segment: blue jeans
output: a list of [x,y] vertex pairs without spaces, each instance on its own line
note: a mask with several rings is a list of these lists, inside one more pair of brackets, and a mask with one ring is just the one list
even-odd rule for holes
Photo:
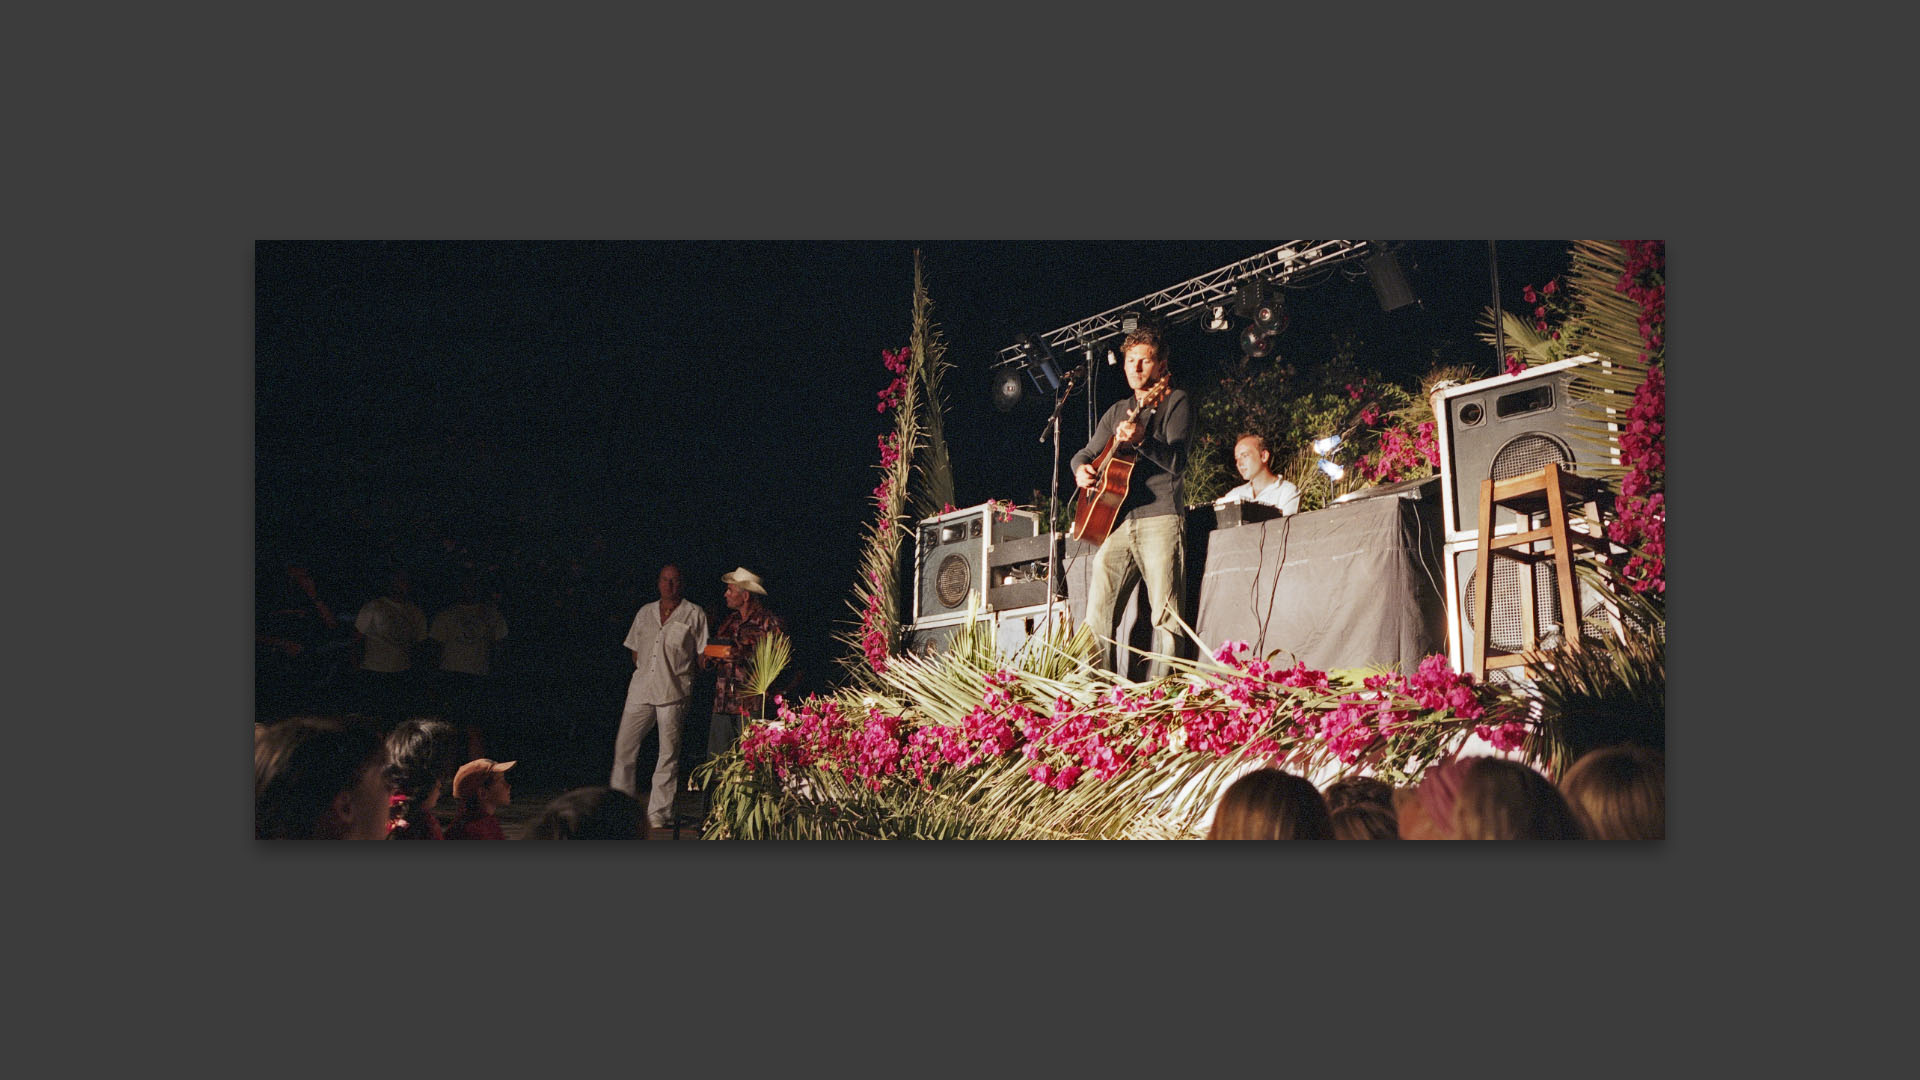
[[[1184,524],[1179,513],[1138,518],[1130,515],[1115,528],[1095,552],[1089,574],[1086,625],[1103,638],[1113,639],[1121,601],[1130,593],[1136,581],[1144,582],[1154,629],[1151,649],[1158,654],[1173,655],[1179,638],[1175,633],[1184,593]],[[1109,652],[1109,670],[1124,671],[1124,647],[1115,645],[1116,656]],[[1148,679],[1167,675],[1167,662],[1156,659],[1149,664]]]

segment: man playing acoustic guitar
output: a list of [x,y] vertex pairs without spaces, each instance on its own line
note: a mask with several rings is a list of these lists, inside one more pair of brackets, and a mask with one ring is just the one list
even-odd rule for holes
[[[1152,651],[1173,656],[1178,640],[1175,631],[1184,596],[1184,509],[1182,477],[1192,426],[1192,408],[1186,391],[1169,387],[1165,337],[1158,328],[1143,325],[1126,336],[1122,350],[1125,374],[1134,394],[1106,410],[1087,444],[1071,461],[1082,510],[1076,520],[1076,536],[1098,544],[1089,576],[1085,624],[1103,638],[1113,639],[1119,605],[1137,581],[1144,581],[1154,629]],[[1147,670],[1149,679],[1165,675],[1168,665],[1156,658]],[[1118,657],[1109,656],[1109,669],[1124,672],[1122,649]],[[1100,541],[1103,505],[1111,516],[1111,526]]]

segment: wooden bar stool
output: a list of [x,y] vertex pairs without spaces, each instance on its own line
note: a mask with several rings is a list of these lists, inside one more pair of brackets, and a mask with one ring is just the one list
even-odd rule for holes
[[[1472,674],[1482,682],[1491,670],[1520,666],[1522,676],[1530,676],[1524,655],[1540,646],[1533,567],[1550,561],[1560,606],[1563,642],[1578,642],[1584,629],[1573,570],[1573,549],[1577,544],[1606,558],[1611,552],[1604,530],[1603,505],[1611,500],[1606,485],[1550,463],[1538,470],[1502,480],[1486,479],[1481,486],[1476,569],[1481,584],[1473,598]],[[1493,584],[1492,559],[1496,557],[1519,561],[1526,569],[1520,576],[1522,649],[1512,652],[1490,647]],[[1495,506],[1506,508],[1522,515],[1527,527],[1513,535],[1494,537]],[[1587,526],[1586,532],[1569,529],[1568,503],[1582,505]],[[1615,634],[1621,634],[1616,613],[1608,612]],[[1543,527],[1536,521],[1543,514],[1547,520]]]

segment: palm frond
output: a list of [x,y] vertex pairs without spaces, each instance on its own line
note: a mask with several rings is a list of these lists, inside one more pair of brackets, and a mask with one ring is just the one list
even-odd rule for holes
[[942,377],[952,365],[947,359],[943,335],[932,319],[932,303],[923,278],[920,252],[916,249],[914,257],[914,279],[912,345],[915,357],[915,377],[924,390],[924,406],[916,413],[924,433],[919,443],[916,470],[922,482],[911,498],[920,518],[936,515],[954,500],[954,484],[948,447],[944,438],[944,398],[942,390]]
[[748,692],[754,695],[764,695],[769,692],[790,661],[791,655],[791,641],[785,633],[774,630],[754,641],[749,671],[742,682]]

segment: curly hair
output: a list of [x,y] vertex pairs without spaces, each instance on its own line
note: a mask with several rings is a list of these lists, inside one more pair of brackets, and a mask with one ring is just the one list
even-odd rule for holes
[[1393,788],[1389,783],[1375,777],[1351,775],[1332,781],[1323,792],[1331,813],[1335,813],[1347,807],[1360,803],[1375,803],[1391,812]]
[[401,799],[396,811],[400,817],[410,819],[420,812],[420,807],[428,798],[437,782],[444,792],[449,789],[452,775],[457,765],[456,729],[451,723],[435,717],[417,717],[402,721],[386,738],[387,755],[386,775]]
[[1154,348],[1156,358],[1163,363],[1169,362],[1168,349],[1165,332],[1158,326],[1147,322],[1142,322],[1132,331],[1126,334],[1121,349],[1123,355],[1126,349],[1138,344],[1145,344]]

